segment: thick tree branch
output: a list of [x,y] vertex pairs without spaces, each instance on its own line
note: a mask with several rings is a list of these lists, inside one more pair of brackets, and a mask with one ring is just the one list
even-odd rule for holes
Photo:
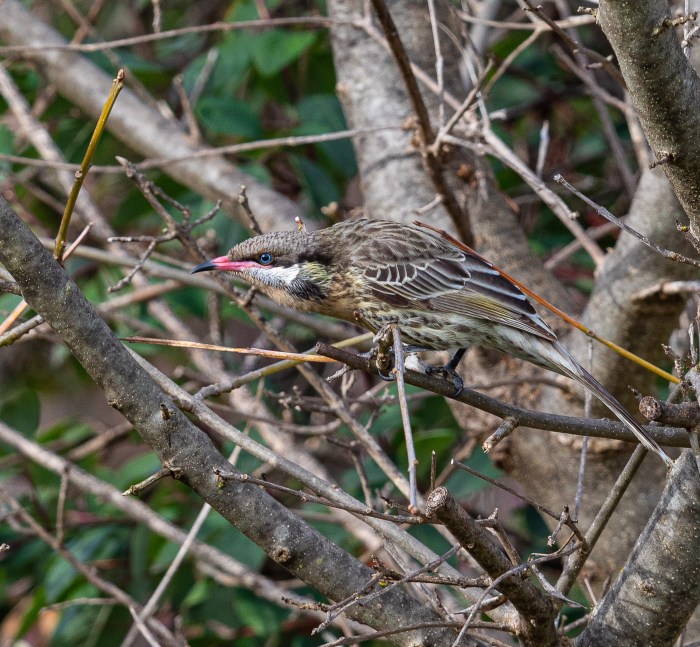
[[[500,548],[496,544],[491,534],[476,523],[454,499],[446,488],[440,486],[431,492],[426,502],[427,513],[442,521],[452,533],[489,575],[494,580],[511,570],[514,565]],[[527,644],[544,646],[557,644],[554,623],[555,608],[546,594],[520,575],[513,574],[503,579],[498,585],[498,589],[510,600],[520,613],[523,619],[521,626]]]
[[700,232],[700,150],[696,140],[700,127],[700,80],[683,53],[679,37],[670,23],[671,16],[668,2],[664,0],[640,0],[633,2],[618,0],[601,0],[598,16],[602,28],[612,45],[642,125],[657,159],[666,159],[663,169],[686,212],[690,218],[691,228],[697,237]]
[[686,450],[676,463],[671,473],[661,499],[615,584],[599,604],[587,628],[577,641],[577,647],[591,647],[604,644],[619,647],[630,647],[638,645],[672,645],[680,634],[700,600],[700,535],[697,530],[700,517],[700,477],[696,463],[691,452]]
[[685,402],[677,404],[662,401],[650,396],[646,396],[639,402],[639,409],[642,414],[647,420],[669,425],[682,427],[689,429],[700,424],[700,406],[697,401]]

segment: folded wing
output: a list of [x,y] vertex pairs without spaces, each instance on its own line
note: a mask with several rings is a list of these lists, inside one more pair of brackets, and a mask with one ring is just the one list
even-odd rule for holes
[[367,264],[364,276],[375,296],[390,304],[465,316],[510,326],[553,341],[557,337],[536,312],[521,290],[505,278],[487,262],[455,248],[441,250],[440,257],[399,260],[381,265]]

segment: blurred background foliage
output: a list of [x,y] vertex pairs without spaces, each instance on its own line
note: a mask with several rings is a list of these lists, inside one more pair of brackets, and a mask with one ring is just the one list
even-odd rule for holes
[[[155,102],[183,117],[172,79],[181,74],[204,140],[214,145],[332,132],[347,128],[336,93],[333,61],[327,30],[298,27],[194,34],[115,51],[120,64],[128,68],[128,84],[140,84]],[[494,122],[499,135],[534,168],[543,120],[550,122],[551,143],[544,173],[586,179],[589,197],[621,214],[629,203],[591,103],[577,78],[560,65],[550,49],[553,39],[545,36],[522,53],[487,98],[487,106],[501,117]],[[0,637],[14,636],[18,645],[119,645],[132,621],[122,606],[69,605],[71,600],[100,596],[100,592],[39,540],[2,521],[0,539],[12,547],[0,557]],[[42,335],[3,350],[0,420],[67,457],[99,434],[123,425],[66,350]],[[218,585],[186,560],[166,592],[160,617],[178,616],[191,645],[310,646],[327,639],[309,635],[315,623],[289,609],[263,600],[247,589]],[[69,550],[142,603],[146,600],[174,556],[177,546],[128,520],[112,507],[71,489],[65,512],[65,542]],[[335,201],[344,212],[362,205],[351,141],[342,140],[295,147],[264,148],[235,156],[234,161],[249,174],[299,202],[311,219],[326,222],[319,209]],[[40,71],[19,61],[10,66],[11,75],[30,104],[43,103],[42,119],[68,160],[79,163],[95,126],[76,107],[47,88]],[[514,498],[457,471],[448,480],[453,492],[472,513],[489,514],[496,504],[523,554],[542,549],[548,532],[538,515]],[[0,444],[0,481],[44,527],[55,531],[60,478]],[[124,174],[95,174],[86,184],[119,235],[157,235],[163,223]],[[446,404],[439,398],[411,391],[421,489],[429,486],[430,452],[436,451],[439,469],[444,469],[463,440]],[[2,187],[39,234],[55,236],[63,205],[59,191],[33,168],[0,161]],[[74,460],[79,466],[123,491],[161,467],[133,430],[126,428],[110,445]],[[512,171],[495,165],[500,186],[511,198],[514,211],[543,260],[570,241],[570,235]],[[259,20],[260,1],[164,2],[163,30],[216,21]],[[198,536],[252,568],[283,582],[287,577],[258,548],[213,512]],[[152,16],[149,2],[105,3],[94,27],[107,40],[150,32]],[[141,495],[151,508],[180,527],[189,528],[201,503],[190,490],[167,479]],[[100,303],[123,274],[120,268],[74,258],[66,266],[93,303]],[[399,409],[391,403],[372,412],[371,431],[405,469],[405,450]],[[211,297],[200,290],[185,287],[162,297],[178,316],[205,331]],[[185,352],[140,345],[136,349],[189,388],[195,380]],[[110,322],[119,336],[163,330],[144,305],[131,305]],[[155,169],[147,176],[199,217],[214,205]],[[264,5],[273,17],[327,14],[323,0],[266,0]],[[555,269],[561,279],[577,290],[589,288],[592,269],[585,254],[576,254]],[[0,98],[0,152],[36,157],[36,151],[13,133],[6,103]],[[254,341],[257,333],[233,304],[224,304],[228,323],[224,341],[238,346]],[[318,454],[335,464],[338,482],[354,496],[363,498],[353,464],[326,444]],[[215,234],[215,247],[222,251],[249,233],[223,212],[204,227]],[[278,410],[279,392],[305,388],[293,370],[266,380],[263,398]],[[33,10],[71,39],[77,25],[55,5],[37,2]],[[357,553],[359,543],[340,528],[321,521],[309,506],[300,512],[348,551]],[[116,155],[134,159],[123,144],[107,133],[99,146],[95,164],[113,164]],[[499,62],[523,41],[528,32],[511,32],[489,48]],[[293,323],[283,330],[303,348],[312,345],[318,334]],[[471,466],[493,477],[500,475],[479,448],[466,456]],[[431,528],[417,528],[415,533],[439,553],[447,546]],[[317,418],[315,411],[286,410],[284,420],[303,425]],[[601,35],[595,28],[581,30],[589,46],[608,53]],[[224,358],[226,368],[234,375],[257,365],[248,360]],[[19,303],[19,296],[0,295],[0,311],[4,317]],[[380,491],[386,484],[382,474],[368,466],[369,486]],[[114,76],[114,58],[91,53],[91,59]],[[246,473],[257,470],[258,462],[242,453],[237,466]],[[629,141],[623,118],[611,112],[622,141]],[[179,247],[172,242],[157,251],[177,260]],[[600,224],[592,214],[582,213],[584,225]],[[76,2],[83,15],[89,3]],[[219,441],[224,454],[234,449]]]

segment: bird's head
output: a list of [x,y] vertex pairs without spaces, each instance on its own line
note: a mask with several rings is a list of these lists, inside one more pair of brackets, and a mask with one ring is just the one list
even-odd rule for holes
[[300,310],[317,309],[318,304],[325,299],[331,278],[331,260],[327,253],[322,252],[314,234],[300,231],[290,232],[285,231],[266,234],[246,240],[233,247],[226,256],[217,257],[196,266],[191,273],[206,271],[224,271],[231,272],[280,303]]

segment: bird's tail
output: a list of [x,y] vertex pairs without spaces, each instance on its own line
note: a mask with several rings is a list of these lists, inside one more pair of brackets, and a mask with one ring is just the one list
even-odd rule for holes
[[587,371],[575,361],[569,353],[556,342],[555,347],[568,361],[559,363],[560,370],[565,374],[583,385],[614,413],[616,417],[628,427],[646,449],[657,454],[669,468],[673,465],[673,461],[666,454],[660,446],[611,393]]

